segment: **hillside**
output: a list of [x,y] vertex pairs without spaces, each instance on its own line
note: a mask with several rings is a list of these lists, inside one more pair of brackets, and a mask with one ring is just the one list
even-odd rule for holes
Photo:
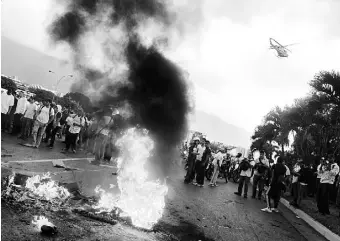
[[[41,85],[46,88],[52,89],[58,79],[63,75],[72,74],[72,66],[64,62],[28,47],[22,45],[3,36],[1,38],[1,73],[10,76],[16,76],[24,82],[31,84],[36,84]],[[71,84],[71,79],[66,79],[65,81],[61,81],[58,87],[59,92],[67,93]],[[58,76],[48,72],[50,70],[57,72]]]
[[224,121],[217,116],[201,111],[197,111],[190,119],[190,130],[197,130],[206,134],[208,139],[219,141],[231,145],[240,146],[245,148],[249,148],[250,142],[251,133],[239,127],[230,124]]

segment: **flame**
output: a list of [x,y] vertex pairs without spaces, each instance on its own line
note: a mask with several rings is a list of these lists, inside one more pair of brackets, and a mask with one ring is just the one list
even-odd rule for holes
[[32,219],[32,224],[36,226],[40,232],[42,226],[44,225],[54,227],[55,225],[50,222],[46,217],[42,216],[34,216],[33,221]]
[[59,199],[64,200],[70,196],[70,194],[66,188],[62,187],[59,186],[57,182],[56,182],[52,180],[51,179],[49,171],[48,173],[41,175],[43,176],[37,175],[27,179],[26,184],[26,188],[36,195],[42,197],[46,198],[46,200],[48,200]]
[[167,194],[168,190],[167,186],[158,180],[148,180],[148,173],[144,166],[148,160],[154,147],[154,142],[148,135],[146,130],[139,130],[135,128],[129,128],[126,132],[116,143],[121,148],[121,154],[118,160],[118,175],[117,180],[120,191],[120,196],[117,198],[107,193],[99,187],[95,190],[101,193],[101,198],[97,206],[107,211],[112,210],[116,207],[120,208],[123,212],[123,216],[129,216],[135,226],[147,229],[151,229],[162,216],[165,205],[165,195]]

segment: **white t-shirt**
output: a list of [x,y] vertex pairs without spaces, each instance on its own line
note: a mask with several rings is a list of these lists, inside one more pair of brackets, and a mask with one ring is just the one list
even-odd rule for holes
[[219,160],[219,166],[221,166],[223,159],[224,155],[220,152],[217,152],[219,153],[215,154],[214,159],[212,163],[214,164],[212,165],[217,165]]
[[26,118],[33,119],[34,115],[37,110],[37,105],[34,103],[32,103],[32,104],[28,102],[26,109],[26,111],[24,117]]
[[52,116],[54,115],[54,111],[53,108],[49,107],[45,107],[45,105],[41,110],[39,115],[38,113],[37,119],[38,121],[44,124],[47,124],[51,115]]
[[84,118],[78,117],[80,116],[75,116],[72,120],[71,126],[69,130],[70,133],[74,134],[78,134],[80,132],[81,128],[81,127],[73,125],[74,124],[80,125],[83,126],[85,125],[85,121]]
[[198,150],[198,154],[196,160],[201,161],[203,156],[204,150],[205,152],[206,147],[199,144],[197,148]]
[[24,114],[25,110],[26,110],[27,104],[28,103],[26,98],[24,97],[23,97],[19,99],[17,103],[15,114]]
[[9,95],[5,92],[4,91],[1,95],[1,113],[7,114],[9,109],[9,107],[14,105],[14,97],[13,95]]
[[[298,173],[301,169],[300,165],[296,164],[293,169],[294,169],[294,172]],[[297,176],[295,176],[293,175],[292,183],[296,183],[297,182],[299,177]]]

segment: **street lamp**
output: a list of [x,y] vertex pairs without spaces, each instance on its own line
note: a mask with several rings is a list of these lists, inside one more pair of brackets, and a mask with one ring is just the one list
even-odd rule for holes
[[[61,78],[57,80],[55,87],[55,92],[57,92],[57,88],[60,82],[63,78],[68,77],[72,78],[74,76],[71,74],[67,75],[65,75],[61,77]],[[56,74],[56,73],[50,70],[48,71],[51,73]]]

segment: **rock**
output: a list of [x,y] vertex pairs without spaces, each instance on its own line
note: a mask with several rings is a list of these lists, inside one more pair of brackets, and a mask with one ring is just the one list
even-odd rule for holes
[[46,235],[53,235],[57,233],[57,229],[54,225],[53,227],[51,226],[43,225],[41,228],[41,232]]

